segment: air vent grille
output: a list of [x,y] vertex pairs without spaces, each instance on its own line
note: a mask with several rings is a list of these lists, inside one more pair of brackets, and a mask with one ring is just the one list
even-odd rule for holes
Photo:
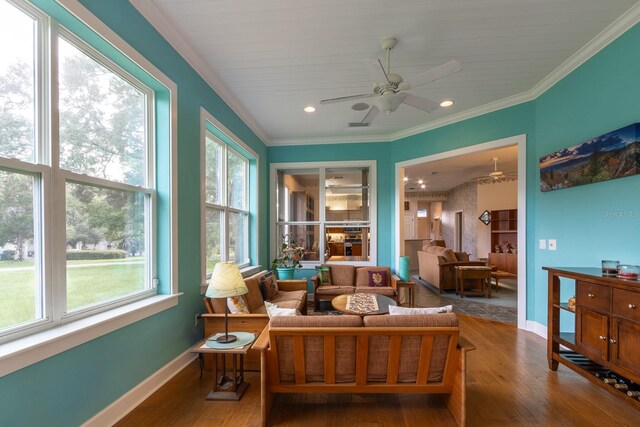
[[351,128],[363,127],[367,127],[371,124],[370,123],[366,122],[365,123],[359,122],[351,122],[347,125]]

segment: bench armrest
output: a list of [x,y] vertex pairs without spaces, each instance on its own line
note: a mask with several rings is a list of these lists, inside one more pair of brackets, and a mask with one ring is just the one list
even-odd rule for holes
[[451,262],[445,262],[439,263],[439,267],[452,266],[487,266],[485,262],[479,261],[455,261]]
[[253,344],[252,349],[263,352],[265,350],[269,347],[269,328],[265,327],[260,334]]

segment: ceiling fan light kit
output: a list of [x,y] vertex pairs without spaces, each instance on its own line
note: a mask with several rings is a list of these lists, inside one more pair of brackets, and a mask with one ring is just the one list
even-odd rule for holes
[[[392,37],[385,37],[380,44],[386,55],[386,70],[380,60],[364,59],[362,63],[369,73],[374,83],[372,93],[325,99],[321,100],[319,104],[328,104],[346,101],[375,97],[374,105],[362,120],[360,125],[368,124],[372,122],[380,111],[390,114],[396,111],[402,103],[430,113],[442,105],[435,101],[404,92],[460,71],[462,67],[458,61],[453,60],[416,76],[412,81],[404,81],[403,77],[398,74],[391,72],[390,53],[397,43],[396,39]],[[360,104],[367,105],[366,103],[357,103],[351,108],[357,111],[355,106]],[[454,103],[449,101],[448,107]]]

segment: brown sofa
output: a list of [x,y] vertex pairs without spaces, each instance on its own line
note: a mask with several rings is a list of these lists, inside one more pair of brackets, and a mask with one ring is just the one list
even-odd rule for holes
[[480,261],[469,261],[469,256],[464,252],[455,252],[451,249],[438,246],[424,246],[422,251],[418,251],[419,269],[419,277],[438,289],[440,293],[450,289],[455,290],[455,266],[481,266],[487,263]]
[[[244,279],[249,292],[243,297],[251,314],[228,314],[228,331],[242,331],[260,334],[269,321],[261,291],[260,284],[261,278],[269,272],[265,270]],[[303,314],[307,314],[307,280],[277,280],[279,292],[270,302],[284,308],[295,308]],[[226,299],[211,299],[205,297],[205,304],[209,313],[201,315],[204,320],[204,336],[208,337],[216,333],[224,331],[224,313],[227,308]],[[259,370],[259,357],[257,353],[249,351],[245,361],[245,368],[249,370]],[[206,368],[212,367],[212,358],[209,354],[205,358]]]
[[446,395],[446,403],[458,425],[465,425],[466,373],[466,352],[476,348],[459,336],[458,319],[454,313],[430,315],[368,316],[334,316],[278,317],[273,319],[254,344],[253,349],[261,352],[261,413],[263,426],[267,426],[272,393],[436,393]]
[[[397,282],[401,280],[396,275],[392,275],[389,267],[377,266],[369,266],[357,267],[352,265],[338,264],[322,265],[330,267],[331,285],[321,284],[318,276],[316,275],[311,278],[314,285],[314,309],[319,310],[319,302],[323,300],[330,301],[337,296],[345,294],[349,294],[357,292],[364,293],[378,293],[397,301]],[[381,287],[372,287],[368,286],[369,276],[368,271],[386,271],[389,286]]]

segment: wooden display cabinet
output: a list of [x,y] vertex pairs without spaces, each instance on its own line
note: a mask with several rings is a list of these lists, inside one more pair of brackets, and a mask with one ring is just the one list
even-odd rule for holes
[[517,253],[507,253],[495,252],[496,245],[502,247],[504,242],[508,242],[512,247],[516,248],[518,239],[517,228],[517,209],[511,209],[507,210],[495,210],[491,211],[491,253],[489,253],[489,263],[494,266],[499,270],[517,275]]
[[[548,272],[548,347],[547,355],[550,369],[556,371],[559,363],[564,365],[633,404],[640,410],[640,401],[627,396],[594,376],[591,371],[576,361],[576,355],[583,355],[589,359],[589,364],[610,370],[636,383],[640,383],[640,282],[602,276],[600,268],[564,268],[544,267]],[[575,279],[576,309],[572,311],[566,302],[561,301],[561,289],[560,278]],[[575,333],[560,332],[560,315],[561,311],[568,311],[575,314]]]

